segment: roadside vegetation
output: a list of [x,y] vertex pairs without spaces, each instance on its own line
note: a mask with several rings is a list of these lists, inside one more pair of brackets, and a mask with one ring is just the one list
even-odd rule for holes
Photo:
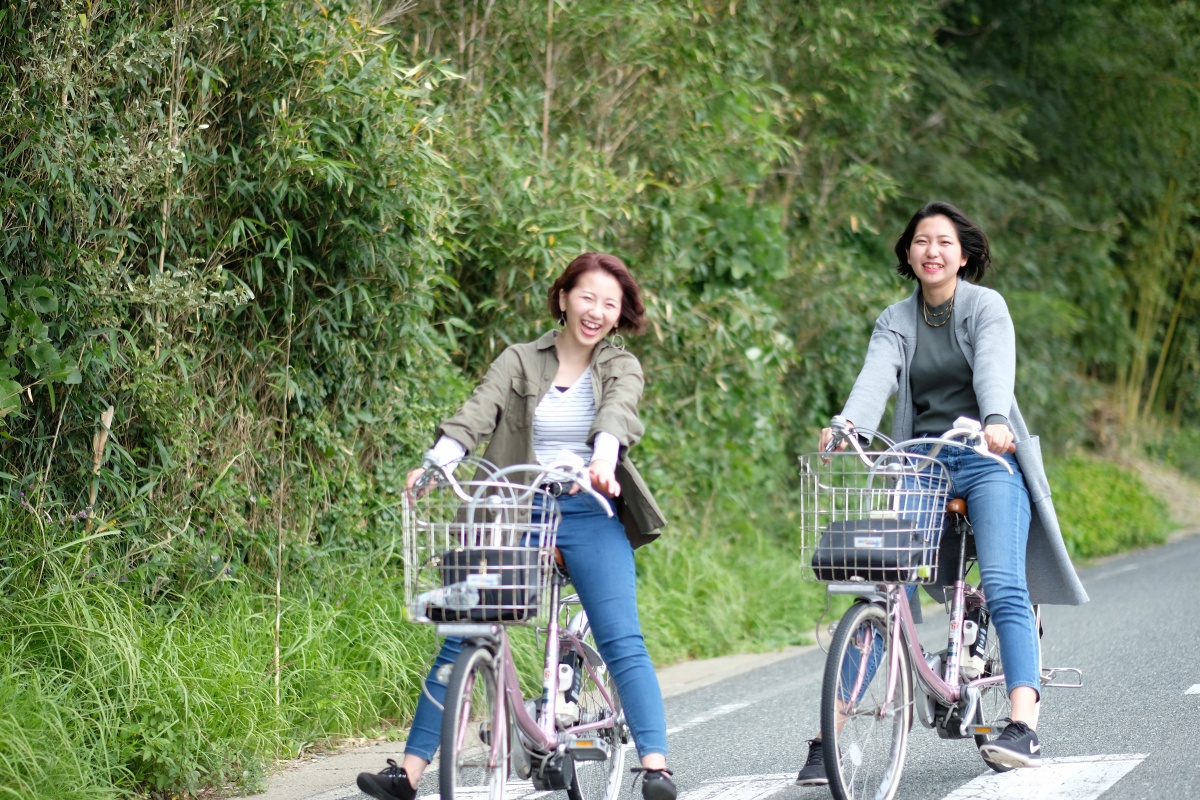
[[877,311],[909,290],[889,269],[892,240],[918,204],[939,196],[975,215],[993,239],[994,276],[1018,323],[1022,410],[1041,435],[1069,548],[1081,560],[1163,541],[1170,528],[1163,505],[1115,455],[1144,457],[1200,480],[1200,283],[1198,51],[1200,14],[1191,3],[832,0],[813,3],[608,0],[371,2],[57,0],[0,7],[0,799],[179,798],[261,786],[273,759],[404,728],[433,645],[432,632],[402,622],[397,491],[435,429],[503,346],[541,333],[546,285],[577,252],[603,249],[625,257],[646,288],[650,331],[627,344],[645,365],[647,436],[634,453],[672,521],[665,536],[638,553],[640,603],[652,653],[659,663],[807,642],[825,601],[797,558],[795,460],[848,393]]

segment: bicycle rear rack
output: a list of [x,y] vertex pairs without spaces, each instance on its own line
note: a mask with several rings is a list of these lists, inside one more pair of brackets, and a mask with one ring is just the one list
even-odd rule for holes
[[[1040,680],[1042,686],[1052,688],[1082,688],[1082,671],[1077,668],[1061,668],[1042,668]],[[1061,674],[1064,680],[1072,680],[1075,682],[1059,682]]]

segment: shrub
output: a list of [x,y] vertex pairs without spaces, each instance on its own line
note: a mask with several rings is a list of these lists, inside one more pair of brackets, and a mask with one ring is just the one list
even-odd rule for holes
[[1087,559],[1164,542],[1169,529],[1169,519],[1164,502],[1153,496],[1137,476],[1115,464],[1085,455],[1076,454],[1070,457],[1048,462],[1048,471],[1055,507],[1068,549],[1073,557]]

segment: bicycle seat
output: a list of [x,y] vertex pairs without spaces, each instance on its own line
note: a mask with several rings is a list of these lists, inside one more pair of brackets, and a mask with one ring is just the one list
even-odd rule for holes
[[966,517],[968,512],[967,503],[965,499],[956,497],[948,501],[946,508],[947,512],[960,515]]
[[556,575],[562,579],[564,583],[569,582],[569,573],[561,551],[557,546],[554,550],[554,563]]

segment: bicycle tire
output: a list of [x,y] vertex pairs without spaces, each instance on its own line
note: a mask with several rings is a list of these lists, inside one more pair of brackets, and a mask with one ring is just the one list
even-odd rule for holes
[[609,677],[607,667],[600,656],[589,631],[581,643],[588,663],[595,669],[598,681],[594,681],[585,668],[578,699],[580,722],[599,719],[609,715],[611,707],[599,690],[598,683],[603,685],[612,701],[611,711],[616,721],[613,726],[592,733],[600,738],[611,750],[608,758],[595,761],[573,761],[574,774],[568,792],[569,800],[615,800],[621,792],[625,751],[623,741],[629,738],[624,732],[625,726],[623,711],[617,689]]
[[[907,652],[902,646],[897,654],[898,668],[893,699],[886,703],[890,643],[885,608],[874,603],[857,602],[843,615],[834,633],[826,661],[821,700],[821,728],[824,741],[824,760],[830,789],[836,800],[893,800],[899,787],[913,718],[913,679]],[[855,705],[849,716],[840,710],[846,707],[841,699],[855,697],[855,681],[873,659],[877,663],[870,681],[859,685]]]
[[442,800],[453,800],[457,797],[486,798],[490,800],[503,800],[510,764],[509,726],[503,695],[498,689],[494,656],[488,647],[477,645],[463,650],[456,661],[447,687],[441,733],[440,794]]

